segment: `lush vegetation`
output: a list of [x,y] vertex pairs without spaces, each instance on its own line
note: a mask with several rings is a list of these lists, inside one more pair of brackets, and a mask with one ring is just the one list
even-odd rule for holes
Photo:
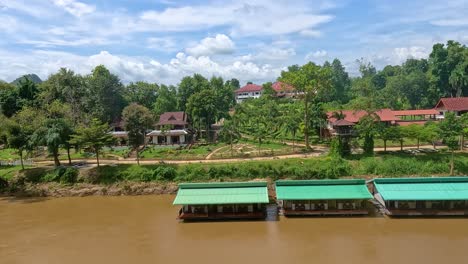
[[[145,182],[149,181],[164,182],[187,182],[252,180],[260,178],[279,179],[315,179],[351,177],[363,178],[382,177],[446,175],[450,172],[449,162],[450,158],[450,153],[438,153],[436,154],[424,154],[415,156],[404,154],[387,154],[374,157],[369,157],[354,155],[347,159],[332,157],[326,157],[307,159],[296,159],[261,161],[246,161],[239,163],[227,163],[169,165],[165,164],[140,166],[134,165],[104,166],[84,170],[78,175],[77,169],[69,168],[46,169],[40,168],[28,169],[21,172],[21,177],[13,179],[11,168],[0,168],[0,176],[9,180],[13,184],[29,182],[35,183],[46,182],[59,182],[63,184],[72,184],[78,182],[97,184],[110,184],[124,181]],[[468,154],[455,154],[456,174],[461,175],[468,175]]]
[[[360,139],[355,142],[349,142],[343,139],[335,145],[342,149],[336,153],[348,154],[349,145],[360,145],[367,154],[371,154],[377,138],[383,141],[404,143],[407,138],[417,142],[427,142],[444,141],[452,151],[456,149],[454,137],[466,134],[466,117],[458,126],[446,126],[452,132],[442,133],[434,126],[426,126],[420,134],[415,126],[408,131],[391,131],[376,126],[376,110],[381,108],[406,109],[433,107],[440,97],[468,96],[468,48],[458,42],[450,41],[446,44],[435,44],[428,59],[410,59],[401,65],[389,65],[379,71],[371,64],[360,61],[360,76],[351,78],[338,59],[318,65],[311,62],[304,65],[292,65],[279,75],[277,80],[296,88],[295,99],[275,97],[271,83],[264,84],[264,94],[260,100],[251,100],[236,105],[233,92],[241,86],[237,79],[225,80],[219,77],[206,78],[198,74],[184,77],[177,86],[140,82],[124,85],[117,76],[101,65],[96,67],[90,74],[82,76],[67,69],[61,69],[41,83],[34,75],[23,76],[11,84],[0,82],[0,144],[6,148],[13,148],[21,159],[45,146],[57,168],[62,165],[60,160],[61,150],[65,148],[70,165],[73,148],[83,149],[87,153],[93,153],[98,162],[102,149],[115,144],[109,133],[112,125],[122,120],[129,133],[129,143],[139,159],[143,132],[150,127],[160,114],[167,111],[185,111],[190,117],[197,139],[213,140],[210,125],[224,118],[226,124],[219,138],[232,147],[243,135],[256,141],[258,154],[262,152],[262,145],[271,140],[304,140],[307,149],[312,138],[322,138],[321,131],[325,124],[325,112],[343,109],[362,109],[368,114],[360,121],[357,128]],[[149,157],[148,151],[141,156]],[[230,109],[235,109],[234,114],[230,113]]]

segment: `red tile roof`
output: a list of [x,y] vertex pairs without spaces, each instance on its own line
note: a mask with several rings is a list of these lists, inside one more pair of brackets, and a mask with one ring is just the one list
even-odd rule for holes
[[333,126],[353,126],[356,124],[351,122],[350,122],[346,120],[342,119],[343,120],[338,120],[333,123]]
[[460,97],[456,98],[441,98],[435,107],[435,109],[445,110],[454,111],[468,111],[468,97]]
[[[342,110],[344,111],[340,111],[345,115],[344,121],[345,120],[352,123],[358,123],[361,118],[367,114],[366,111],[360,110]],[[376,112],[376,113],[379,117],[381,121],[388,122],[401,120],[399,118],[394,115],[390,109],[381,109]],[[334,112],[328,112],[327,114],[329,122],[335,123],[337,120],[333,115]]]
[[392,110],[393,114],[396,116],[404,116],[421,115],[438,115],[439,113],[440,112],[434,109],[422,109],[420,110]]
[[237,90],[236,89],[236,93],[251,92],[258,92],[263,90],[263,87],[259,85],[253,84],[248,84],[244,86]]
[[282,92],[290,92],[295,90],[294,87],[288,84],[281,82],[276,82],[272,84],[272,87],[277,93]]
[[158,121],[157,125],[186,125],[187,123],[187,115],[184,113],[186,112],[167,112],[160,115],[159,122]]

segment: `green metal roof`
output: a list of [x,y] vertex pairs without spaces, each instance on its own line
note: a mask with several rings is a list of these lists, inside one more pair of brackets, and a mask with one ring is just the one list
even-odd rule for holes
[[221,204],[236,204],[259,203],[269,203],[267,186],[267,182],[233,182],[231,183],[189,183],[179,184],[179,189],[176,197],[173,203],[175,205],[198,205]]
[[364,180],[311,180],[289,181],[281,180],[276,182],[276,192],[278,200],[335,200],[358,199],[371,199],[372,197],[368,190]]
[[440,177],[438,178],[395,178],[375,179],[374,182],[377,190],[384,200],[445,200],[468,200],[468,177]]

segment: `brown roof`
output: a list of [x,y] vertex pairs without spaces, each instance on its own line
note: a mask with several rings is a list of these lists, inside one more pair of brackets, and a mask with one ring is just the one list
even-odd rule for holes
[[441,98],[435,107],[435,109],[445,110],[454,111],[468,111],[468,97],[459,97],[455,98]]
[[434,109],[421,109],[419,110],[392,110],[393,114],[396,116],[405,116],[422,115],[438,115],[439,113],[440,112]]
[[167,112],[160,115],[159,122],[158,121],[157,125],[185,125],[188,123],[187,120],[187,115],[184,113],[186,112]]
[[338,120],[332,124],[334,125],[332,126],[353,126],[356,124],[343,119],[340,120]]
[[281,82],[276,82],[272,84],[272,88],[278,93],[279,92],[291,92],[295,90],[294,87],[288,84]]
[[249,92],[255,92],[262,91],[263,89],[263,87],[259,85],[253,84],[248,84],[244,86],[237,90],[236,89],[236,93]]
[[[345,115],[344,121],[345,120],[352,123],[358,123],[361,118],[365,116],[368,112],[361,110],[342,110],[344,111],[340,111]],[[401,119],[397,117],[396,117],[390,109],[383,109],[376,111],[376,113],[379,117],[381,121],[387,122],[392,121],[397,121]],[[337,120],[333,115],[334,112],[327,112],[328,120],[333,123],[337,121]]]

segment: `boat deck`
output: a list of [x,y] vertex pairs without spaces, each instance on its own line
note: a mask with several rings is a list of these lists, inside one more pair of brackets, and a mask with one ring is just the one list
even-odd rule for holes
[[468,210],[433,210],[423,209],[425,210],[409,209],[402,210],[394,209],[387,209],[388,215],[393,216],[468,216]]
[[336,215],[367,215],[369,214],[369,210],[363,209],[357,209],[355,210],[308,210],[300,211],[284,210],[283,209],[282,214],[286,216],[315,216]]
[[208,220],[229,219],[262,219],[266,217],[266,212],[252,212],[248,213],[180,213],[178,217],[178,219],[185,220]]

